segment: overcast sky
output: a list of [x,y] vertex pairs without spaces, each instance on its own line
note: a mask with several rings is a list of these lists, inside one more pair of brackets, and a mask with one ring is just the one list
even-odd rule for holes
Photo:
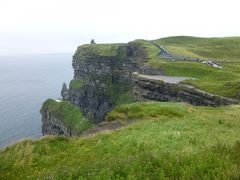
[[180,35],[203,36],[210,37],[215,36],[240,36],[240,25],[239,21],[240,13],[240,0],[0,0],[0,54],[57,53],[74,52],[77,46],[81,44],[88,43],[93,38],[97,43],[120,42],[127,42],[139,38],[150,39],[154,39],[162,37]]

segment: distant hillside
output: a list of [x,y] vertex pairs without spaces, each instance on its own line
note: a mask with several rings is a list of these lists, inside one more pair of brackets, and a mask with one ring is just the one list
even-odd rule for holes
[[176,54],[181,55],[185,55],[185,56],[201,58],[214,59],[218,60],[222,62],[240,62],[240,37],[236,37],[216,38],[201,38],[197,37],[181,36],[177,36],[175,37],[169,37],[156,40],[156,42],[164,46],[170,51]]
[[167,49],[171,53],[188,57],[196,58],[200,58],[210,60],[216,60],[220,62],[222,69],[218,69],[210,67],[200,63],[188,61],[171,61],[171,60],[162,58],[159,56],[160,50],[148,41],[144,40],[140,40],[132,41],[145,48],[143,48],[147,54],[148,62],[154,69],[161,70],[165,75],[176,76],[184,76],[196,78],[195,80],[188,80],[183,83],[193,86],[205,91],[223,96],[229,97],[240,98],[240,37],[216,38],[204,38],[181,36],[175,37],[170,37],[154,40],[157,44],[162,46]]

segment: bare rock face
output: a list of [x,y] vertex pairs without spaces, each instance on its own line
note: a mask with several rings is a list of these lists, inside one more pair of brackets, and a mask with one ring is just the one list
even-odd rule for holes
[[64,81],[61,92],[61,97],[62,95],[63,100],[68,100],[69,99],[69,95],[66,83]]
[[238,104],[240,102],[237,100],[224,97],[208,93],[204,91],[195,88],[191,86],[175,83],[163,82],[165,81],[153,79],[139,75],[139,74],[135,73],[134,76],[134,83],[135,81],[134,91],[135,99],[139,101],[147,101],[151,100],[158,101],[166,101],[185,102],[189,103],[193,105],[214,106],[218,106],[234,104]]
[[81,55],[81,49],[74,54],[73,58],[74,80],[70,84],[68,92],[69,100],[71,102],[75,105],[79,107],[86,117],[92,120],[93,122],[98,123],[103,121],[107,113],[113,109],[116,104],[121,100],[122,95],[127,94],[131,90],[132,86],[131,78],[132,66],[131,62],[128,58],[127,53],[127,46],[121,45],[116,48],[116,52],[112,54],[108,55],[89,54]]
[[42,107],[41,111],[40,111],[42,115],[42,132],[43,136],[46,135],[63,135],[68,137],[72,136],[72,130],[65,125],[63,123],[53,112],[46,107]]

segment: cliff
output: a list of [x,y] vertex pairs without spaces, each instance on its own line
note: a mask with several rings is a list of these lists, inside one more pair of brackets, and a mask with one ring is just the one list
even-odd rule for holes
[[[73,58],[73,66],[76,73],[68,88],[64,83],[61,93],[64,100],[55,100],[49,99],[45,101],[41,109],[43,125],[43,134],[63,135],[67,136],[81,135],[81,137],[70,138],[54,136],[47,136],[38,140],[24,140],[9,146],[0,151],[0,179],[114,179],[223,179],[240,179],[239,169],[240,165],[240,104],[221,107],[217,106],[239,103],[235,98],[240,97],[240,65],[239,61],[240,43],[240,38],[237,38],[238,44],[234,43],[233,38],[228,39],[222,38],[221,43],[216,39],[174,37],[156,42],[165,47],[168,51],[178,55],[201,57],[211,59],[215,57],[221,61],[222,68],[215,68],[198,62],[164,59],[159,54],[159,49],[147,41],[139,40],[127,44],[101,45],[84,45],[78,48]],[[91,118],[95,123],[105,119],[108,121],[93,125]],[[101,134],[89,135],[103,130]],[[173,102],[155,102],[157,101],[175,101]],[[131,102],[136,100],[148,102]],[[127,128],[119,128],[123,126],[131,126]]]
[[234,104],[238,104],[240,100],[232,99],[212,94],[195,88],[194,87],[182,84],[176,83],[164,82],[166,81],[156,79],[152,79],[152,76],[142,76],[138,73],[134,73],[134,80],[135,84],[134,89],[134,95],[136,100],[141,101],[166,101],[185,102],[189,103],[193,105],[214,106],[220,106]]
[[43,135],[63,135],[67,136],[78,135],[83,131],[91,127],[93,125],[90,121],[83,117],[83,114],[78,110],[80,109],[74,106],[70,103],[69,102],[50,99],[49,99],[44,102],[40,111],[42,115],[42,131]]
[[[224,76],[226,70],[206,66],[198,63],[192,64],[191,62],[170,62],[159,57],[159,49],[150,42],[142,40],[138,40],[123,44],[99,44],[83,45],[78,47],[73,57],[72,65],[74,70],[74,79],[69,83],[69,90],[64,82],[61,93],[63,100],[68,102],[80,110],[84,117],[95,123],[99,123],[105,120],[107,113],[114,109],[115,106],[122,104],[131,103],[135,101],[169,101],[186,102],[194,105],[217,106],[240,103],[238,100],[228,98],[203,91],[195,87],[181,84],[183,82],[172,83],[146,78],[139,77],[137,73],[146,74],[150,74],[154,76],[165,74],[166,75],[179,73],[185,75],[192,75],[188,82],[197,82],[193,79],[200,79],[202,74],[214,74]],[[68,125],[66,129],[64,124],[61,119],[61,115],[55,114],[49,111],[51,104],[48,108],[43,108],[41,112],[43,116],[43,134],[62,134],[70,136],[75,132],[73,125]],[[191,68],[194,64],[195,69]]]
[[127,44],[111,44],[109,45],[84,45],[79,47],[73,57],[74,79],[70,82],[68,93],[64,93],[68,95],[63,97],[64,99],[69,101],[80,108],[84,115],[90,119],[95,123],[103,121],[107,113],[112,110],[115,105],[123,103],[132,102],[132,74],[133,70],[137,68],[137,66],[131,58],[133,52]]

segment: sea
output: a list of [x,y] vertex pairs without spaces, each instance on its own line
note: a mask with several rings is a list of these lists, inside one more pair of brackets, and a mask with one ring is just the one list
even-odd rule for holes
[[43,102],[48,98],[56,99],[61,98],[60,93],[63,82],[69,83],[73,77],[72,58],[72,53],[67,54],[54,54],[22,55],[0,56],[0,148],[2,148],[17,141],[24,139],[38,139],[42,137],[41,126],[42,128],[40,109]]

